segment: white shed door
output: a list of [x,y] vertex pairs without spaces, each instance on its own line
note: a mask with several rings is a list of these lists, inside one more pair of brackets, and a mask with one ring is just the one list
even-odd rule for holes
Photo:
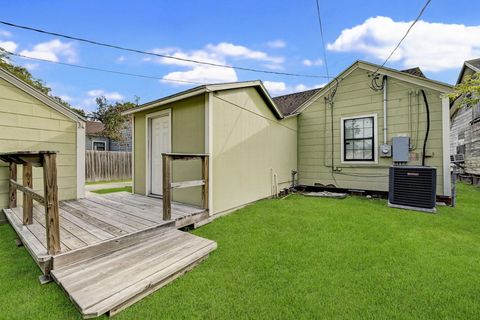
[[162,153],[166,153],[170,152],[171,131],[170,126],[170,116],[162,116],[160,117],[152,118],[150,125],[150,189],[150,193],[154,195],[162,195],[163,184],[162,165]]

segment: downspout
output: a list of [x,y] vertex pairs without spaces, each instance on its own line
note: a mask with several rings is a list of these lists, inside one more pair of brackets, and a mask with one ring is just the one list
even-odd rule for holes
[[387,77],[385,74],[383,77],[383,124],[383,132],[384,144],[387,144],[388,129],[387,126],[387,82]]

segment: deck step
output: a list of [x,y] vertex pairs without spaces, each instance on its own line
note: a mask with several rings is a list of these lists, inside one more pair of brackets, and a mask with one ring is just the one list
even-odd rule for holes
[[85,318],[96,317],[106,313],[113,315],[177,278],[207,257],[209,253],[216,248],[216,242],[187,233],[172,228],[157,235],[145,239],[129,246],[94,258],[53,270],[51,273],[54,279],[66,292]]

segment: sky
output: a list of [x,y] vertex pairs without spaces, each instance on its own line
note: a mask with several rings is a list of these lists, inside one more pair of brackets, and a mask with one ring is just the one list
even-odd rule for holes
[[[315,0],[288,1],[284,0],[202,1],[101,1],[3,1],[0,20],[50,31],[172,56],[243,67],[300,74],[314,75],[319,77],[299,77],[259,73],[202,65],[105,48],[62,38],[0,25],[0,47],[19,54],[35,58],[151,76],[159,79],[148,79],[80,69],[53,63],[13,57],[13,62],[24,66],[37,78],[44,80],[54,93],[73,105],[89,111],[95,110],[95,97],[104,96],[111,101],[132,101],[137,95],[143,103],[190,88],[196,85],[169,81],[178,80],[203,83],[262,80],[272,96],[306,90],[324,85],[327,81],[327,66],[329,76],[335,76],[358,59],[381,64],[401,38],[424,4],[421,0],[385,1],[319,0],[326,46],[326,62],[323,53]],[[480,2],[460,0],[432,0],[421,19],[413,28],[401,46],[386,65],[399,70],[419,66],[429,78],[454,85],[463,61],[480,57]]]

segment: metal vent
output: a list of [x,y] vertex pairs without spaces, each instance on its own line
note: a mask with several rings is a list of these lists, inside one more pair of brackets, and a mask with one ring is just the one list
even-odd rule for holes
[[452,163],[463,163],[465,162],[464,158],[464,154],[455,154],[450,156],[450,159]]
[[410,207],[413,209],[417,208],[430,209],[435,209],[436,193],[436,168],[429,167],[407,166],[391,166],[389,173],[389,203],[391,204]]

